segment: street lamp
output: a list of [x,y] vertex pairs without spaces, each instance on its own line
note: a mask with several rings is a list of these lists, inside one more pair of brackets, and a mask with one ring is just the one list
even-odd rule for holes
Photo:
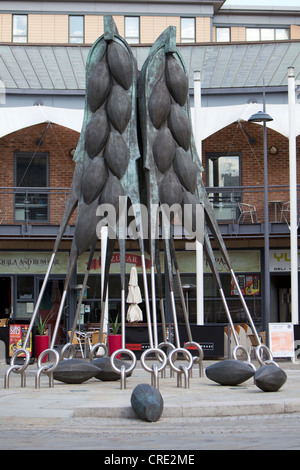
[[267,134],[266,123],[271,121],[274,119],[266,113],[265,106],[265,92],[263,92],[263,111],[260,111],[252,115],[248,120],[250,122],[263,122],[263,138],[264,160],[264,321],[263,325],[266,333],[266,343],[268,346],[268,326],[270,322],[270,282],[269,259],[269,222],[268,199],[268,179],[267,156]]

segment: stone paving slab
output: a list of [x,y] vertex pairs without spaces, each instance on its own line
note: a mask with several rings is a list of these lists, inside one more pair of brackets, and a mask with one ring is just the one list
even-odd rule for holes
[[[137,366],[133,372],[131,377],[127,378],[125,391],[120,389],[120,381],[108,382],[91,379],[81,384],[65,384],[55,380],[53,388],[49,388],[47,376],[42,376],[40,389],[35,389],[35,377],[37,369],[35,364],[29,366],[26,373],[26,388],[21,388],[20,383],[20,375],[11,373],[9,389],[4,389],[4,376],[9,366],[5,364],[0,364],[0,417],[12,417],[17,416],[30,418],[35,417],[46,418],[89,417],[116,418],[120,417],[131,418],[135,416],[130,404],[130,399],[133,389],[140,383],[151,383],[151,375],[143,369],[138,361]],[[176,376],[164,378],[159,378],[159,389],[164,401],[163,417],[167,418],[184,417],[205,417],[295,413],[300,412],[300,365],[287,362],[278,365],[286,371],[288,377],[287,381],[278,392],[263,392],[254,383],[253,378],[242,384],[234,387],[217,385],[206,377],[200,377],[197,368],[193,373],[189,388],[178,388]],[[213,362],[204,361],[204,369]]]

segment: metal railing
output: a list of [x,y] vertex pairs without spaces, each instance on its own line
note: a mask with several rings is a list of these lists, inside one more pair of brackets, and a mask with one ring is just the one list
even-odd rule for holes
[[[21,224],[54,225],[60,225],[62,217],[66,204],[70,188],[42,187],[0,187],[0,224],[4,225]],[[219,223],[238,223],[240,214],[239,204],[242,202],[254,205],[256,209],[257,217],[257,221],[260,223],[264,222],[264,186],[237,186],[235,187],[214,188],[210,187],[206,188],[210,200],[213,206],[216,217]],[[282,218],[282,204],[289,201],[289,185],[275,185],[268,188],[269,208],[269,222],[289,222],[289,216],[288,209]],[[72,226],[75,222],[75,217],[69,222]],[[300,200],[300,186],[298,186],[298,197]],[[244,222],[251,222],[249,219]]]
[[60,225],[62,217],[67,201],[70,188],[66,188],[26,187],[0,187],[0,222],[2,225],[21,224],[35,224]]
[[[254,206],[256,214],[255,222],[264,223],[264,186],[236,186],[238,187],[216,188],[207,187],[206,189],[213,207],[217,219],[220,223],[225,222],[230,223],[244,222],[253,223],[250,218],[241,219],[240,203],[246,203]],[[269,217],[269,223],[284,223],[289,222],[289,205],[288,205],[290,194],[288,185],[273,185],[268,187]],[[300,199],[300,185],[297,188],[298,199]]]

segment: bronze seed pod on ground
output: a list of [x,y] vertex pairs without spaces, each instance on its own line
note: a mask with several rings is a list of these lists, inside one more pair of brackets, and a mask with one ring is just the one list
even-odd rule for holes
[[104,153],[104,157],[109,167],[114,174],[120,179],[122,178],[127,168],[129,162],[130,156],[129,150],[125,141],[121,134],[117,132],[111,132],[108,138]]
[[155,162],[160,172],[164,174],[168,170],[172,163],[174,157],[175,151],[175,145],[174,140],[168,128],[165,128],[157,133],[152,149]]
[[168,118],[168,124],[173,136],[177,143],[187,151],[189,149],[191,136],[191,130],[189,121],[187,116],[183,109],[177,104],[172,104],[170,112]]
[[92,71],[90,77],[87,87],[87,100],[89,105],[92,112],[94,112],[101,107],[107,98],[109,94],[111,87],[111,81],[109,69],[107,63],[103,62],[100,62],[94,66]]
[[90,158],[93,158],[99,154],[101,150],[104,146],[106,142],[109,130],[109,127],[106,112],[102,110],[98,110],[87,125],[85,135],[85,140],[86,150]]
[[175,100],[180,106],[184,105],[187,99],[188,89],[189,86],[188,79],[183,69],[172,55],[168,55],[166,63],[166,81],[169,91]]
[[192,160],[191,155],[180,147],[177,146],[173,164],[174,169],[182,185],[189,191],[193,194],[196,188],[197,174],[197,168]]
[[159,188],[160,200],[161,204],[166,204],[171,207],[173,204],[181,204],[182,200],[182,188],[180,183],[177,177],[172,171],[167,172],[162,181]]
[[130,119],[131,113],[131,103],[128,97],[127,93],[124,88],[119,85],[112,86],[112,89],[108,101],[107,106],[107,110],[108,116],[114,127],[122,134],[126,128]]
[[108,172],[103,156],[96,156],[93,160],[89,159],[86,160],[84,171],[81,184],[82,194],[85,204],[89,205],[99,196],[101,192],[108,177]]
[[171,105],[170,96],[168,90],[163,80],[159,80],[155,86],[150,97],[148,105],[149,109],[149,113],[153,124],[156,129],[159,129],[166,120],[170,110],[170,103]]
[[113,41],[108,46],[108,51],[107,56],[109,67],[113,76],[118,83],[124,88],[125,88],[127,91],[132,84],[133,80],[133,64],[127,49],[117,42]]

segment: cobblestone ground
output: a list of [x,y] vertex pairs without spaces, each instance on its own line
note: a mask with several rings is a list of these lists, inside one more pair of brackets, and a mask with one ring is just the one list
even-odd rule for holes
[[155,423],[147,423],[137,419],[87,418],[53,419],[49,418],[35,419],[1,418],[0,427],[0,448],[13,450],[29,449],[69,450],[76,449],[103,450],[101,458],[109,457],[114,450],[123,451],[132,451],[132,455],[137,451],[143,449],[161,451],[189,451],[199,458],[198,450],[300,450],[300,413],[281,415],[245,416],[226,418],[169,418],[161,419]]

